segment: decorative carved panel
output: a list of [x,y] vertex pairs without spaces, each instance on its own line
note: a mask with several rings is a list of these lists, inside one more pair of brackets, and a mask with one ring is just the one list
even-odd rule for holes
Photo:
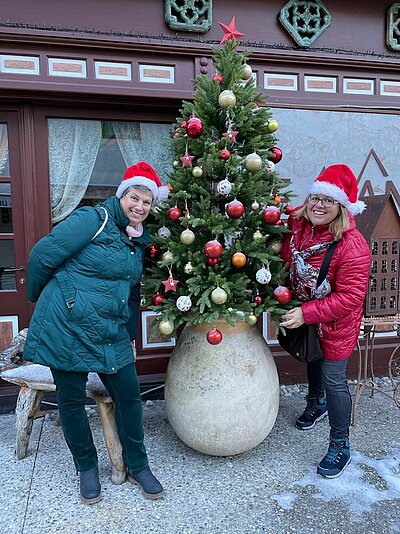
[[387,31],[386,42],[388,47],[393,50],[400,50],[400,3],[395,3],[388,9],[387,16]]
[[166,0],[165,9],[165,19],[171,29],[175,29],[183,31],[198,32],[206,33],[212,25],[212,0]]
[[318,0],[314,1],[302,1],[290,0],[281,10],[279,16],[280,21],[299,46],[307,48],[331,25],[331,16],[329,12],[322,2]]

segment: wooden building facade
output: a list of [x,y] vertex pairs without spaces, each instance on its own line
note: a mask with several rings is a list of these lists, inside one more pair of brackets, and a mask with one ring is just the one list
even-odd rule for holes
[[[29,252],[35,242],[78,205],[100,201],[114,192],[128,161],[147,158],[165,178],[171,163],[165,143],[183,99],[191,99],[196,74],[212,75],[211,45],[218,45],[222,33],[217,21],[228,23],[234,15],[238,29],[245,34],[240,46],[251,50],[250,61],[258,89],[269,96],[268,105],[285,111],[288,122],[285,127],[289,133],[299,111],[378,115],[397,121],[400,108],[400,39],[397,28],[400,18],[400,4],[384,1],[366,6],[364,1],[302,2],[280,0],[236,2],[204,0],[197,3],[153,0],[71,0],[62,3],[49,0],[7,2],[1,0],[0,24],[0,342],[5,348],[15,332],[29,324],[32,308],[26,297],[26,265]],[[143,381],[161,381],[173,343],[170,339],[149,340],[147,332],[152,317],[148,310],[142,310],[138,366]],[[283,382],[304,381],[304,367],[293,361],[271,341]],[[307,158],[300,138],[281,148],[292,158]],[[377,342],[377,350],[385,356],[397,341],[394,336]],[[261,325],[268,339],[271,335],[265,317]],[[389,176],[394,182],[399,176]]]

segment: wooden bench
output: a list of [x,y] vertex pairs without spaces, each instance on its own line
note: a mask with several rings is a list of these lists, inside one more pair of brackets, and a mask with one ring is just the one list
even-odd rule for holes
[[[16,459],[22,459],[26,457],[34,419],[38,412],[42,400],[46,392],[56,391],[55,385],[49,368],[38,364],[27,364],[0,372],[1,379],[20,386],[16,409]],[[119,438],[116,425],[114,404],[103,384],[96,373],[89,373],[87,385],[87,396],[96,402],[100,419],[102,425],[105,443],[110,457],[111,465],[111,479],[114,484],[122,484],[126,477],[126,471],[122,453],[122,448]]]

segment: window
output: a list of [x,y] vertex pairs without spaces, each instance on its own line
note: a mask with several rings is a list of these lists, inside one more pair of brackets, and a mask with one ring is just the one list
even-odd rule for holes
[[395,259],[391,261],[391,272],[397,272],[397,260]]
[[85,120],[54,118],[48,120],[49,164],[52,213],[53,223],[61,221],[76,208],[82,205],[94,205],[108,197],[114,195],[127,167],[139,161],[144,160],[154,167],[163,183],[167,183],[167,174],[172,168],[173,159],[169,146],[171,125],[165,124],[113,121]]
[[392,254],[394,255],[398,254],[398,243],[397,241],[393,241],[392,246]]
[[388,243],[387,241],[383,241],[382,246],[382,255],[387,255],[388,253]]
[[389,308],[391,309],[395,309],[396,307],[396,298],[395,296],[391,296],[390,299],[389,304]]
[[372,273],[376,274],[377,272],[377,261],[375,260],[373,260],[371,264],[371,273]]
[[397,280],[396,278],[392,278],[391,281],[391,290],[394,291],[397,289]]
[[383,278],[381,281],[381,291],[386,291],[387,287],[387,283],[386,278]]
[[378,253],[378,242],[374,241],[373,243],[372,241],[372,245],[371,249],[372,255],[377,255]]
[[382,296],[380,302],[380,308],[382,309],[386,309],[386,297],[384,296]]
[[387,268],[388,268],[387,264],[387,260],[382,260],[381,267],[381,273],[387,273]]
[[377,305],[377,301],[376,297],[371,297],[370,304],[371,311],[372,310],[376,310]]
[[370,280],[370,288],[371,292],[375,292],[377,289],[377,280],[374,278]]

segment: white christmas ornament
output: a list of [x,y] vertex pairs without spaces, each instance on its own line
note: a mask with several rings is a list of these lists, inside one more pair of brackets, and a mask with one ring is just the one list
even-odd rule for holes
[[187,274],[191,274],[193,272],[194,268],[191,262],[189,260],[189,262],[185,264],[184,269],[184,273]]
[[263,266],[262,268],[258,270],[256,274],[256,278],[257,282],[264,285],[269,283],[272,277],[271,273],[269,269]]
[[275,164],[271,161],[267,160],[269,161],[266,161],[264,169],[266,173],[271,173],[275,171]]
[[224,179],[217,183],[217,192],[222,195],[226,196],[230,194],[232,189],[232,184],[228,179]]
[[211,296],[211,300],[216,304],[221,304],[225,303],[227,299],[227,295],[226,291],[219,287],[217,287],[212,291]]
[[234,93],[230,90],[225,90],[220,93],[218,101],[220,106],[220,107],[225,109],[231,106],[235,106],[236,102],[236,97]]
[[166,239],[170,237],[171,233],[169,229],[167,227],[163,226],[157,231],[158,236],[163,239]]
[[168,320],[161,320],[159,324],[159,330],[162,335],[169,335],[173,332],[174,328],[174,325],[172,321]]
[[244,64],[243,68],[243,72],[242,79],[245,80],[249,80],[252,76],[252,69],[249,64]]
[[254,152],[246,156],[245,161],[245,166],[248,171],[252,173],[256,172],[261,169],[262,164],[262,160],[260,156],[256,153]]
[[173,253],[171,251],[167,250],[167,251],[163,253],[162,258],[164,261],[168,261],[169,262],[173,260]]
[[177,299],[176,304],[177,308],[182,312],[186,312],[191,308],[192,304],[190,297],[191,296],[181,296]]

